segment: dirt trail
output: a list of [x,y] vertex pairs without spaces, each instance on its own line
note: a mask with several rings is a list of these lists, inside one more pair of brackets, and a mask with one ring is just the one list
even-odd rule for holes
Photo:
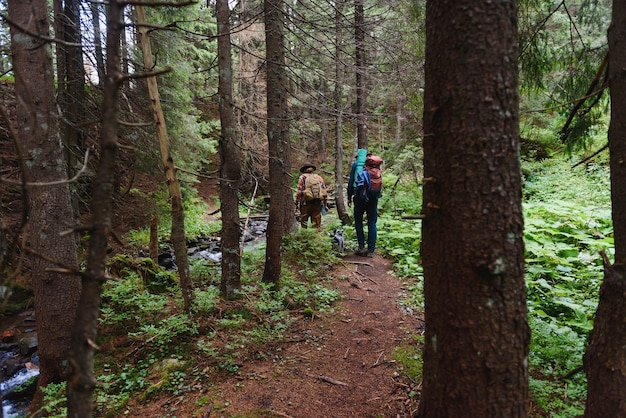
[[[336,307],[336,311],[319,318],[299,321],[291,327],[284,341],[272,360],[261,362],[246,362],[240,370],[238,382],[222,382],[213,393],[229,405],[221,410],[207,410],[206,417],[227,417],[248,412],[248,416],[308,418],[315,417],[410,417],[417,404],[407,395],[416,386],[400,376],[392,354],[395,347],[412,344],[411,334],[417,333],[422,323],[420,319],[403,312],[397,303],[403,291],[400,281],[389,273],[391,262],[377,255],[373,258],[346,257],[343,264],[337,268],[335,286],[345,297]],[[260,410],[275,412],[270,415]]]

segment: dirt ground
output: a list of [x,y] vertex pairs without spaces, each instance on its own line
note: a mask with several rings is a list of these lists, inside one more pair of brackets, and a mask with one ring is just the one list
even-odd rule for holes
[[[199,390],[196,396],[175,397],[151,403],[142,407],[135,405],[131,413],[137,417],[169,417],[175,408],[177,417],[210,418],[217,417],[288,417],[298,418],[381,417],[411,417],[417,408],[417,397],[408,395],[419,391],[420,382],[410,382],[402,372],[400,364],[393,360],[394,349],[399,346],[416,346],[412,335],[419,334],[423,328],[422,316],[403,310],[397,302],[403,297],[404,290],[399,280],[392,275],[390,261],[377,255],[373,258],[347,256],[334,272],[334,287],[345,296],[336,306],[335,310],[320,317],[297,320],[285,334],[285,340],[273,348],[273,355],[262,360],[241,362],[238,376],[230,376]],[[204,394],[214,401],[199,409],[196,402]]]
[[[402,312],[397,302],[403,290],[398,279],[389,274],[390,262],[379,256],[364,262],[363,258],[347,257],[342,267],[336,271],[336,286],[345,296],[334,313],[322,318],[298,322],[282,347],[281,361],[246,364],[242,371],[243,380],[237,384],[223,385],[220,390],[223,398],[229,402],[229,408],[213,416],[222,416],[262,408],[276,411],[280,416],[299,417],[410,417],[416,406],[408,395],[412,385],[399,376],[397,364],[391,359],[394,347],[410,344],[412,334],[418,333],[422,323],[418,318]],[[301,338],[308,333],[317,335],[317,344],[310,344],[311,338]]]

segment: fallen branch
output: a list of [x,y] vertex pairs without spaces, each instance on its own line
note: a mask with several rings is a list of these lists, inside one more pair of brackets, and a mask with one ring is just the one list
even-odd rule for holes
[[273,410],[270,412],[275,415],[277,415],[284,418],[292,418],[292,416],[288,415],[288,414]]
[[348,263],[360,265],[366,265],[372,267],[374,266],[371,264],[372,263],[359,261],[351,260],[343,260],[344,263]]
[[412,220],[421,220],[426,218],[426,215],[422,214],[416,214],[414,215],[403,215],[402,214],[401,219]]
[[376,362],[371,366],[371,368],[375,367],[380,364],[379,362],[381,357],[384,355],[384,351],[385,350],[381,351],[377,359],[376,358]]
[[317,376],[318,379],[322,381],[336,385],[345,386],[349,386],[348,384],[331,378],[330,377],[319,375],[321,376]]
[[558,380],[566,380],[572,377],[583,370],[583,365],[580,365],[564,375],[558,378]]

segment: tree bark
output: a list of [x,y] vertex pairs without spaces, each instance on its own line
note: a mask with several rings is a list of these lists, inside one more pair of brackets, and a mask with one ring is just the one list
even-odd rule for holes
[[100,138],[100,161],[93,187],[91,211],[90,237],[85,270],[83,274],[83,289],[80,300],[78,312],[72,333],[72,345],[70,354],[71,374],[67,384],[68,418],[80,418],[93,416],[93,391],[96,383],[93,371],[94,361],[94,353],[101,299],[102,286],[106,279],[105,266],[107,255],[108,239],[111,229],[112,197],[114,190],[115,171],[119,149],[118,138],[118,92],[123,79],[120,69],[120,36],[123,26],[122,17],[123,3],[118,0],[110,0],[108,4],[107,23],[107,75],[104,80],[102,111],[102,128]]
[[[171,153],[171,146],[163,113],[161,106],[156,77],[149,75],[146,79],[160,148],[171,204],[171,239],[177,264],[185,311],[190,313],[194,297],[194,292],[187,252],[185,229],[185,218],[181,192],[173,157]],[[136,5],[135,8],[145,71],[150,71],[154,67],[145,11],[142,5]]]
[[356,90],[357,136],[357,149],[367,149],[368,145],[367,132],[367,100],[366,77],[365,40],[364,0],[355,0],[355,20],[354,24],[355,36],[355,55],[356,77]]
[[81,127],[84,119],[85,99],[85,75],[83,55],[81,46],[82,40],[80,24],[79,0],[64,0],[64,15],[62,21],[64,39],[67,43],[64,47],[65,59],[65,90],[59,93],[64,96],[62,110],[63,120],[62,129],[67,155],[69,177],[73,177],[77,169],[77,163],[83,159],[84,149],[84,136]]
[[254,152],[245,151],[245,158],[242,158],[242,169],[249,174],[242,177],[242,185],[252,192],[260,182],[260,187],[267,190],[267,161],[265,157],[268,153],[266,136],[267,128],[265,124],[265,100],[266,81],[263,75],[264,60],[260,58],[263,54],[259,47],[263,41],[263,28],[259,18],[263,6],[261,0],[240,0],[238,9],[239,21],[237,37],[239,42],[238,71],[238,86],[236,94],[236,116],[243,150],[254,150]]
[[623,1],[613,0],[612,22],[608,32],[609,54],[609,86],[611,94],[611,116],[608,134],[610,157],[612,213],[614,231],[615,261],[611,267],[609,259],[604,255],[604,280],[601,286],[599,302],[595,318],[594,327],[590,335],[589,342],[584,358],[584,369],[588,379],[586,408],[584,416],[588,418],[601,417],[619,417],[626,416],[626,354],[623,349],[626,344],[626,333],[624,329],[624,318],[626,318],[626,227],[626,193],[624,186],[626,179],[626,169],[624,162],[626,158],[626,144],[623,139],[626,134],[626,98],[623,93],[626,88],[626,55],[624,51],[626,35],[626,5]]
[[343,225],[351,224],[351,217],[346,208],[344,200],[343,170],[343,92],[342,88],[343,84],[342,52],[343,34],[342,24],[343,18],[344,0],[338,0],[335,5],[335,84],[334,97],[336,118],[335,123],[335,200],[338,216],[341,220]]
[[56,109],[54,86],[54,76],[51,46],[42,39],[50,38],[47,2],[43,0],[12,0],[8,2],[9,19],[21,27],[11,26],[11,47],[17,104],[16,112],[19,154],[26,160],[25,171],[21,173],[26,186],[23,191],[26,195],[28,223],[24,238],[25,247],[32,256],[29,260],[38,326],[40,369],[38,388],[33,404],[34,411],[42,398],[41,387],[47,384],[64,380],[67,374],[67,353],[70,346],[72,326],[77,308],[80,290],[75,234],[61,234],[74,228],[70,197],[69,184],[62,181],[67,179],[67,168],[61,147],[58,115]]
[[283,158],[287,135],[286,94],[282,27],[283,21],[283,0],[264,0],[265,31],[266,35],[267,95],[267,131],[269,154],[269,184],[270,200],[269,217],[266,235],[266,260],[262,281],[279,286],[281,269],[281,249],[283,234],[285,230],[285,174],[287,170]]
[[241,286],[241,260],[239,248],[241,233],[238,208],[239,201],[238,194],[241,175],[241,161],[234,115],[233,90],[233,80],[230,27],[230,12],[228,0],[217,0],[218,48],[219,86],[218,90],[221,127],[221,132],[219,144],[221,164],[220,198],[222,221],[221,248],[222,252],[221,269],[221,289],[222,297],[226,299],[234,299]]
[[100,5],[96,2],[90,2],[90,7],[92,19],[93,32],[94,36],[94,52],[96,63],[96,67],[98,78],[98,83],[101,87],[104,81],[105,71],[104,58],[102,48],[102,43],[100,25]]
[[527,315],[524,273],[523,219],[521,207],[521,184],[519,158],[518,66],[517,2],[477,2],[469,0],[438,0],[426,3],[426,77],[424,123],[424,184],[423,207],[425,211],[421,253],[423,259],[426,326],[422,394],[417,417],[526,417],[528,413],[528,348],[530,336]]

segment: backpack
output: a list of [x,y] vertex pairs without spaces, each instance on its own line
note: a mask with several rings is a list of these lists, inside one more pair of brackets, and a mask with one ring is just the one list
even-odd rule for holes
[[367,160],[365,166],[357,175],[356,184],[357,182],[357,189],[356,194],[360,196],[363,200],[367,202],[371,199],[377,198],[381,195],[383,186],[382,179],[382,173],[380,166],[382,163],[382,159],[377,156],[370,156]]
[[305,201],[321,200],[323,196],[323,191],[321,185],[319,176],[312,174],[305,174],[303,195]]

